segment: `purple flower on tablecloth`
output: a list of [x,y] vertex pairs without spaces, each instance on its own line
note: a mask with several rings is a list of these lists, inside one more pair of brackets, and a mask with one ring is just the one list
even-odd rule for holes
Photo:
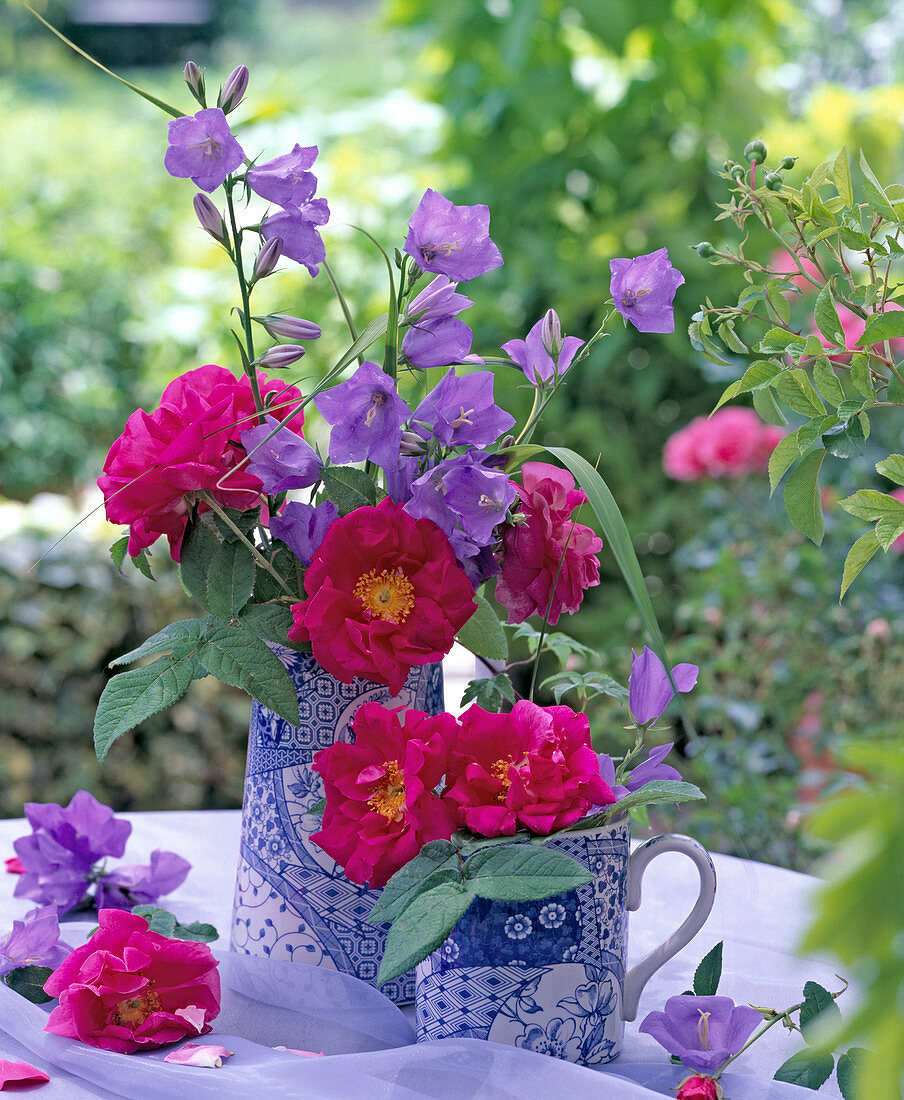
[[275,418],[267,414],[265,424],[240,432],[242,445],[249,456],[247,471],[260,479],[266,492],[275,494],[292,489],[306,488],[312,485],[320,476],[321,462],[311,445]]
[[408,224],[410,229],[403,248],[423,270],[446,275],[457,282],[468,281],[501,265],[503,261],[498,249],[489,236],[489,211],[486,205],[457,206],[436,191],[428,188]]
[[330,525],[339,516],[338,507],[334,502],[327,500],[315,506],[293,501],[286,505],[281,514],[272,516],[270,520],[270,532],[287,545],[303,565],[309,565],[325,534]]
[[397,394],[394,381],[373,362],[365,361],[349,380],[319,394],[313,401],[319,412],[332,426],[329,449],[330,460],[336,464],[370,459],[381,466],[396,465],[401,441],[401,426],[410,413],[409,407]]
[[601,776],[609,785],[619,800],[650,782],[656,780],[679,780],[683,777],[678,770],[664,763],[665,758],[674,746],[670,743],[650,748],[647,758],[628,773],[625,784],[615,784],[615,766],[609,754],[599,754]]
[[[641,655],[633,654],[632,670],[629,679],[629,709],[636,723],[640,726],[650,725],[660,717],[675,694],[664,665],[658,656],[645,645]],[[682,693],[690,692],[696,684],[699,671],[698,666],[688,663],[682,663],[673,667],[671,673],[676,689]]]
[[571,1018],[564,1020],[560,1018],[555,1018],[547,1022],[545,1028],[538,1024],[531,1024],[526,1028],[524,1033],[515,1039],[515,1045],[530,1051],[569,1061],[576,1061],[579,1055],[581,1043],[580,1037],[575,1034],[576,1028],[575,1020]]
[[675,292],[685,281],[681,272],[671,266],[666,247],[632,259],[616,258],[610,261],[611,280],[610,289],[616,309],[641,332],[670,333],[675,329],[673,303]]
[[55,907],[50,906],[30,910],[23,919],[14,921],[11,929],[6,935],[0,934],[0,978],[16,968],[32,965],[46,966],[54,970],[73,949],[61,941],[58,915]]
[[412,418],[414,429],[427,439],[430,434],[446,446],[467,446],[482,447],[493,443],[514,424],[514,417],[493,403],[493,373],[486,370],[458,377],[453,367],[416,408]]
[[319,273],[319,264],[325,260],[325,248],[317,227],[327,223],[330,215],[327,200],[322,198],[305,202],[299,207],[289,207],[266,217],[261,226],[261,234],[265,242],[278,237],[282,242],[282,254],[306,267],[313,278]]
[[231,131],[223,111],[219,108],[204,108],[194,115],[177,118],[168,123],[168,146],[164,160],[165,168],[170,175],[181,178],[189,177],[196,186],[208,193],[220,186],[229,174],[239,167],[244,159],[244,152]]
[[650,1035],[671,1054],[677,1056],[686,1067],[705,1073],[711,1073],[719,1069],[727,1059],[738,1052],[762,1019],[762,1014],[748,1006],[736,1006],[730,998],[721,996],[699,996],[683,995],[669,998],[663,1011],[649,1013],[641,1024],[639,1030]]
[[[524,340],[514,339],[501,345],[514,362],[518,364],[532,385],[548,382],[556,375],[561,376],[567,371],[583,341],[575,337],[567,337],[562,341],[557,360],[552,357],[543,342],[544,326],[549,327],[546,316],[535,323]],[[550,311],[555,316],[554,311]]]
[[76,792],[66,809],[57,804],[25,803],[24,812],[34,832],[15,841],[13,847],[26,870],[15,886],[15,896],[29,898],[43,905],[54,905],[62,914],[78,905],[87,891],[88,877],[95,862],[105,856],[121,857],[132,827],[130,823],[115,818],[112,810],[95,800],[86,790]]
[[249,187],[259,196],[284,208],[291,207],[300,208],[312,199],[317,187],[317,178],[309,171],[318,155],[318,146],[304,147],[296,144],[290,152],[248,169],[246,179]]
[[97,909],[111,908],[129,910],[138,905],[153,904],[158,898],[175,890],[185,879],[192,866],[189,862],[172,852],[156,850],[151,853],[150,864],[118,867],[98,879],[95,892],[95,904]]

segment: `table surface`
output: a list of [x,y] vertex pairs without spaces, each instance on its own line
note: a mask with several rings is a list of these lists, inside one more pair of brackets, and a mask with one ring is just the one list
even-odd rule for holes
[[[718,879],[717,898],[709,920],[697,937],[654,975],[641,996],[637,1022],[627,1024],[621,1063],[668,1063],[664,1050],[650,1037],[638,1033],[637,1026],[647,1013],[661,1008],[666,1000],[690,987],[697,962],[719,941],[724,941],[724,974],[719,992],[741,1002],[781,1009],[800,1000],[804,981],[814,980],[833,990],[839,985],[834,968],[823,960],[800,958],[795,945],[809,918],[810,901],[818,880],[791,871],[719,855],[714,857]],[[145,863],[154,848],[175,851],[192,862],[192,870],[184,884],[160,903],[185,921],[211,921],[221,934],[217,946],[227,950],[240,826],[239,811],[124,813],[134,827],[122,862]],[[643,881],[643,904],[630,920],[629,963],[633,963],[659,944],[688,913],[697,893],[697,873],[690,861],[678,854],[664,853],[651,863]],[[791,1037],[778,1025],[731,1067],[735,1073],[770,1079],[778,1065],[800,1047],[800,1037]],[[52,1083],[39,1089],[42,1099],[111,1095],[43,1062],[0,1030],[0,1056],[29,1061],[51,1073]],[[0,934],[34,905],[12,896],[16,876],[0,875]],[[0,859],[12,853],[12,840],[30,831],[23,820],[0,820]],[[819,1092],[823,1096],[840,1096],[832,1081]],[[463,1095],[485,1095],[470,1088]],[[618,1091],[599,1095],[622,1096]]]

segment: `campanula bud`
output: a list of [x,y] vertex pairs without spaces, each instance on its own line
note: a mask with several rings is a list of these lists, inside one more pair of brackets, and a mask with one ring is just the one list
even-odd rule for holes
[[279,338],[286,338],[299,341],[304,340],[313,340],[321,337],[321,328],[313,322],[283,314],[271,314],[264,317],[254,318],[259,321],[270,335]]
[[274,346],[267,350],[257,361],[261,367],[281,369],[287,367],[304,356],[306,350],[302,345],[288,344]]
[[547,354],[556,361],[562,349],[562,335],[560,321],[554,309],[549,309],[543,319],[541,330],[541,340]]
[[262,247],[256,258],[252,275],[252,283],[269,276],[273,272],[282,254],[283,248],[283,239],[279,237],[271,237]]
[[206,107],[205,90],[205,84],[203,75],[197,64],[192,61],[188,61],[185,66],[183,72],[184,79],[193,97],[200,103],[202,107]]
[[219,243],[224,245],[228,243],[228,233],[225,221],[222,214],[206,193],[199,192],[194,196],[193,203],[195,212],[201,227]]
[[230,74],[220,92],[217,104],[227,114],[239,106],[247,90],[249,79],[249,69],[244,65],[239,65]]

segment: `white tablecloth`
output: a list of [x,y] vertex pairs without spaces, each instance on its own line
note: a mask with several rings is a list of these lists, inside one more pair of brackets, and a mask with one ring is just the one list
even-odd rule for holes
[[[795,872],[723,856],[714,857],[718,880],[717,900],[708,922],[697,938],[653,977],[641,996],[637,1022],[627,1025],[622,1063],[668,1063],[667,1055],[654,1040],[637,1032],[637,1025],[648,1012],[662,1008],[667,998],[690,988],[696,963],[716,942],[724,941],[724,975],[719,992],[742,1002],[782,1009],[801,999],[803,983],[810,978],[833,990],[840,986],[833,967],[819,960],[799,958],[794,945],[808,921],[810,896],[818,881]],[[134,827],[123,861],[130,863],[144,862],[155,847],[174,851],[186,857],[194,867],[182,887],[160,903],[185,921],[211,921],[221,933],[220,947],[228,946],[234,876],[239,842],[240,814],[236,811],[126,813]],[[630,919],[629,962],[634,962],[658,944],[682,921],[697,895],[697,872],[687,858],[668,852],[652,862],[643,881],[643,906]],[[730,1069],[765,1079],[802,1044],[777,1025]],[[111,1095],[95,1087],[87,1086],[41,1060],[0,1032],[0,1057],[23,1059],[50,1071],[53,1081],[39,1090],[42,1100]],[[16,876],[0,874],[0,933],[34,904],[12,897]],[[31,831],[23,820],[0,821],[0,859],[12,854],[12,840]],[[831,1081],[819,1092],[821,1096],[840,1096]],[[601,1091],[599,1097],[620,1095],[619,1091]],[[469,1088],[466,1095],[479,1095]]]

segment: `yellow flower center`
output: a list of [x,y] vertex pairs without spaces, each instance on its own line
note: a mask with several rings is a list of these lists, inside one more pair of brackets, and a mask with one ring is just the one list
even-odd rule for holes
[[400,624],[404,622],[414,605],[414,586],[400,569],[393,572],[371,570],[359,578],[353,591],[354,595],[361,600],[365,611],[369,612],[372,617]]
[[379,409],[386,401],[385,395],[379,391],[374,391],[371,397],[371,402],[367,410],[365,417],[365,427],[371,427]]
[[188,147],[190,149],[202,149],[202,158],[213,160],[218,158],[221,153],[221,144],[213,139],[211,136],[207,135],[204,141]]
[[707,1052],[710,1048],[709,1043],[709,1021],[710,1013],[698,1010],[700,1017],[698,1024],[698,1034],[701,1044],[701,1049]]
[[503,786],[497,795],[497,799],[500,803],[504,802],[511,785],[512,780],[509,774],[509,770],[513,762],[512,757],[498,760],[491,765],[490,772]]
[[460,412],[457,418],[450,422],[450,426],[453,428],[459,428],[466,424],[473,426],[473,422],[470,418],[475,410],[473,409],[465,410],[463,406],[460,406]]
[[151,992],[146,991],[139,996],[125,999],[117,1004],[114,1011],[113,1020],[117,1025],[135,1028],[140,1026],[152,1013],[160,1011],[161,1007],[160,1001],[157,995]]
[[398,761],[383,762],[385,774],[382,780],[371,788],[373,793],[367,804],[370,808],[384,817],[388,821],[399,821],[403,819],[406,808],[404,779]]

